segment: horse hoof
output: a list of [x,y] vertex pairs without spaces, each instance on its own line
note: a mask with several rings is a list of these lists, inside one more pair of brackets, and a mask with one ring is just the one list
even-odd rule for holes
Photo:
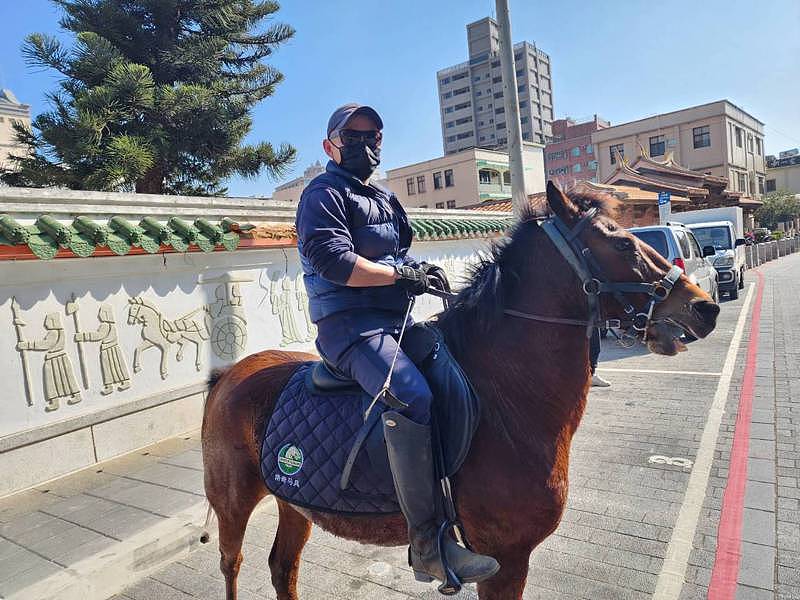
[[162,380],[166,380],[167,376],[167,372],[163,372],[163,371],[160,373]]
[[141,366],[137,365],[134,365],[133,369],[134,373],[138,373],[142,371]]

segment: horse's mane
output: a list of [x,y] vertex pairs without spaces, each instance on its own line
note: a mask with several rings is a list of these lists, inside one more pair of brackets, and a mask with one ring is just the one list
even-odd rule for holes
[[[449,347],[457,358],[463,356],[467,348],[467,333],[489,334],[506,309],[506,300],[514,296],[521,282],[521,268],[530,258],[530,251],[539,226],[538,221],[548,216],[549,209],[543,195],[539,203],[531,202],[519,222],[512,227],[506,236],[492,245],[487,256],[482,257],[469,271],[467,284],[460,292],[449,308],[439,315],[438,324],[444,335]],[[581,214],[594,206],[602,215],[613,217],[620,202],[608,194],[586,189],[582,186],[576,186],[565,193]]]

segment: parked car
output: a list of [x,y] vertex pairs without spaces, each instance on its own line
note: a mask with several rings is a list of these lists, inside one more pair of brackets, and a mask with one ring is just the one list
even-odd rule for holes
[[669,219],[686,225],[691,229],[701,246],[710,245],[714,247],[716,252],[713,262],[719,274],[719,282],[720,292],[728,294],[731,299],[738,298],[739,290],[744,289],[744,274],[746,267],[745,243],[743,228],[744,217],[741,207],[723,207],[713,209],[693,210],[671,214]]
[[709,245],[701,249],[700,245],[692,232],[685,225],[674,223],[673,224],[630,228],[631,233],[652,247],[671,263],[680,267],[691,282],[696,284],[713,298],[716,303],[719,299],[718,273],[709,257],[714,257],[716,253],[714,247]]

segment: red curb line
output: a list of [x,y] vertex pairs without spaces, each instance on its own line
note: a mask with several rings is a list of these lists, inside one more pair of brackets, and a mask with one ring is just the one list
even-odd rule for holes
[[741,555],[741,550],[744,501],[747,473],[749,442],[759,334],[760,317],[763,294],[764,280],[763,274],[758,270],[752,270],[758,277],[756,296],[752,312],[746,361],[731,452],[728,480],[724,491],[720,521],[718,529],[716,554],[707,595],[707,600],[734,600],[736,592]]

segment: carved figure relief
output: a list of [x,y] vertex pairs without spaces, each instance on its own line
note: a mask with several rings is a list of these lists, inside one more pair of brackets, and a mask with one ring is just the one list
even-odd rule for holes
[[300,332],[295,319],[295,309],[294,309],[296,298],[292,298],[292,281],[287,277],[275,274],[275,278],[271,277],[270,290],[270,297],[272,308],[272,314],[277,315],[281,326],[282,337],[279,346],[284,347],[293,343],[297,343],[306,341]]
[[65,350],[65,331],[58,313],[47,313],[44,321],[45,335],[42,339],[29,341],[19,340],[15,348],[21,352],[34,351],[45,352],[43,371],[43,385],[46,404],[45,411],[50,412],[59,409],[60,401],[65,398],[68,404],[75,404],[81,401],[82,397],[74,373],[72,363]]
[[220,359],[235,360],[244,352],[247,342],[247,323],[240,290],[239,283],[234,281],[220,284],[215,289],[215,302],[208,306],[208,310],[213,321],[211,331],[211,348]]
[[194,344],[195,348],[195,366],[197,371],[201,370],[202,365],[201,361],[200,344],[210,338],[209,327],[209,310],[208,306],[201,307],[183,316],[173,320],[166,319],[152,303],[140,297],[129,298],[128,324],[133,325],[138,324],[142,325],[141,334],[144,342],[135,349],[133,365],[134,374],[141,371],[140,357],[142,352],[153,347],[157,348],[161,351],[160,368],[161,379],[166,379],[168,374],[167,365],[167,351],[172,344],[178,344],[177,360],[181,361],[183,357],[184,347],[187,342]]
[[[116,385],[119,392],[128,389],[131,384],[130,377],[125,358],[119,346],[116,326],[111,306],[105,304],[100,306],[98,314],[99,326],[97,330],[92,332],[77,332],[74,337],[80,349],[80,344],[84,342],[100,342],[99,355],[103,384],[100,394],[107,395],[113,392]],[[76,308],[74,314],[78,313]]]
[[308,304],[308,298],[303,279],[302,271],[295,280],[295,293],[297,300],[298,309],[302,312],[306,323],[307,335],[304,341],[309,342],[313,341],[317,335],[317,330],[316,326],[311,319]]

